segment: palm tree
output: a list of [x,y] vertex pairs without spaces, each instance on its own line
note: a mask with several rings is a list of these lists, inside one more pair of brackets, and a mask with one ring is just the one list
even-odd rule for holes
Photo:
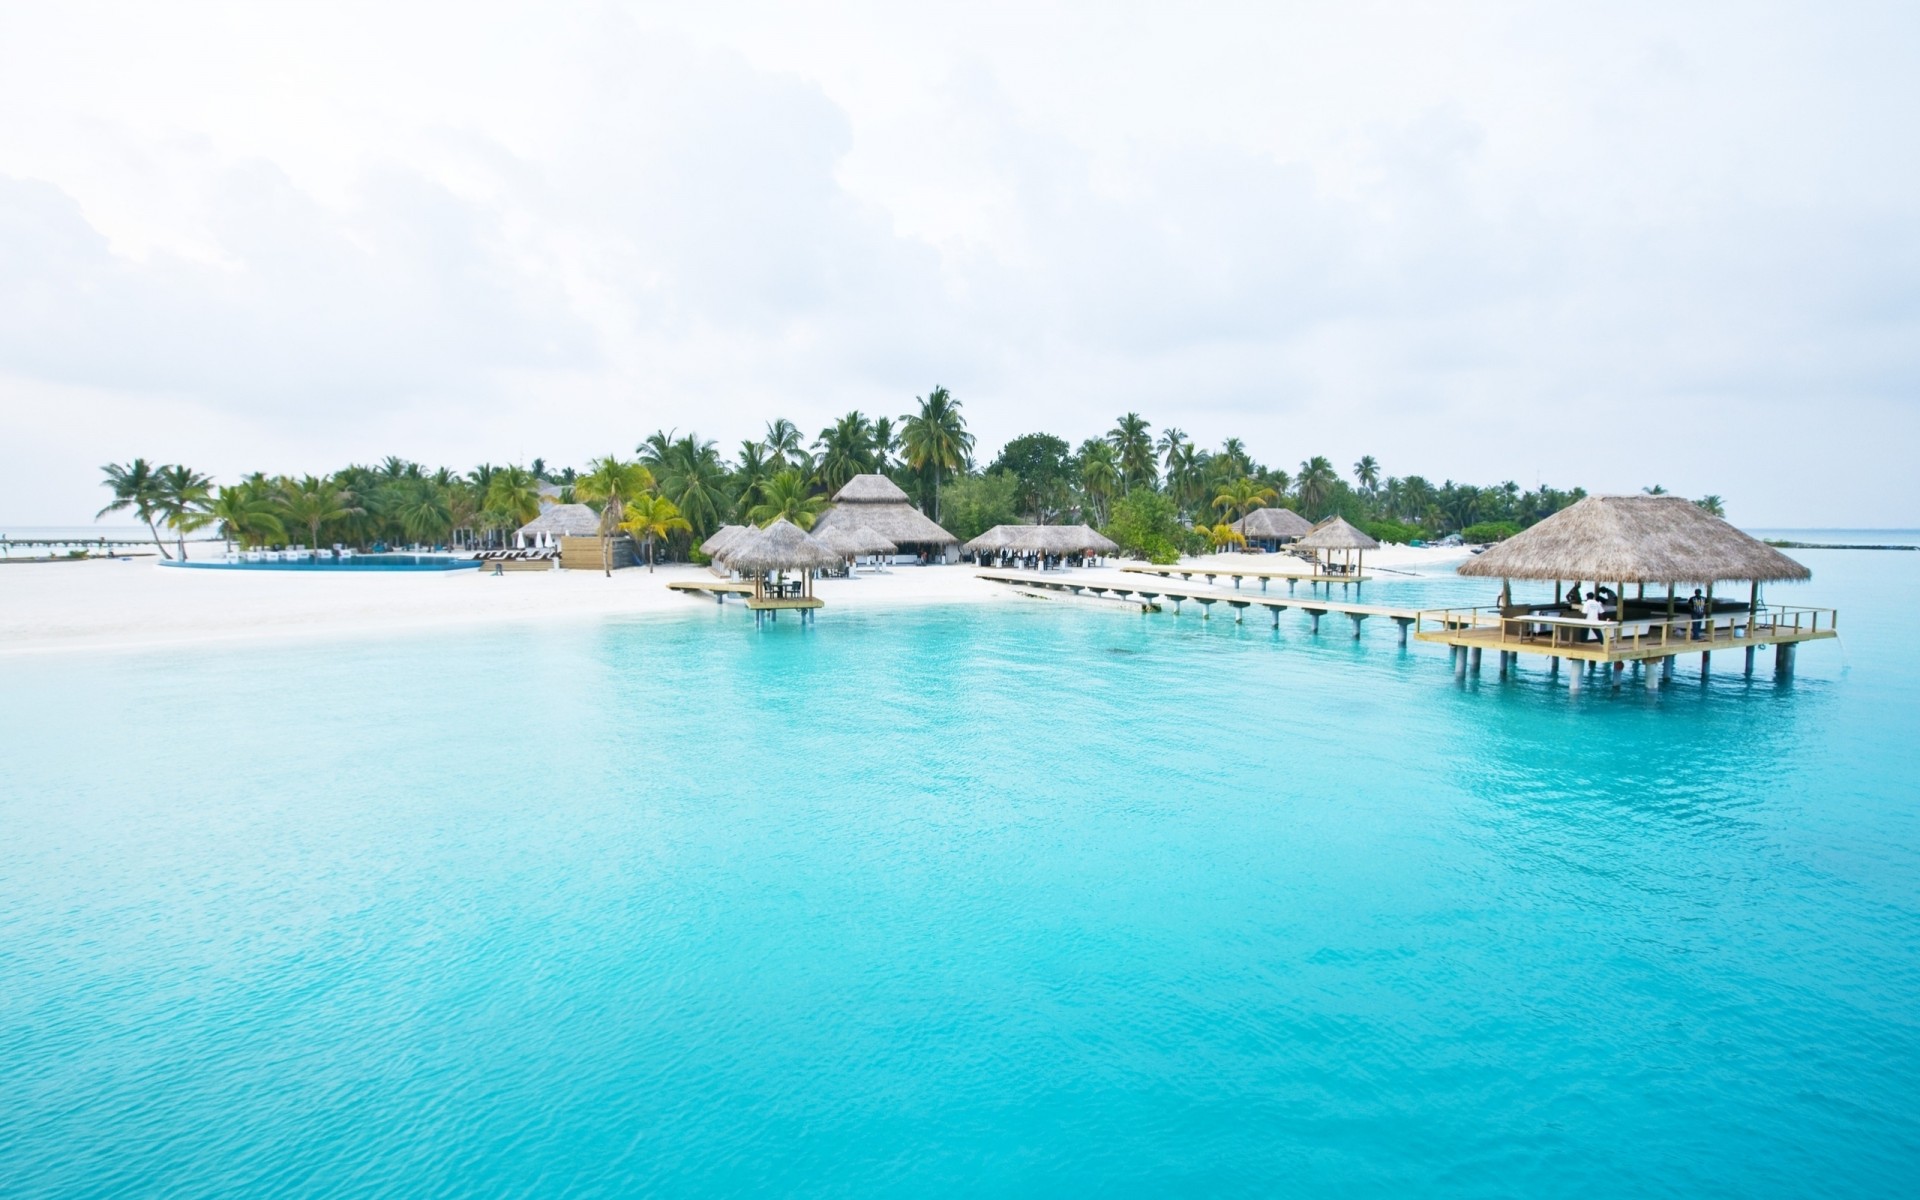
[[896,454],[900,447],[900,437],[894,426],[893,418],[882,416],[873,419],[871,439],[874,457],[873,470],[880,473],[889,473],[899,465]]
[[1696,505],[1711,515],[1717,517],[1724,518],[1726,514],[1721,496],[1712,494],[1695,501]]
[[1169,493],[1178,507],[1185,509],[1195,502],[1196,495],[1203,486],[1209,457],[1189,441],[1174,447],[1168,455],[1166,480]]
[[256,474],[237,485],[222,487],[206,507],[207,514],[216,524],[229,543],[237,541],[242,545],[256,544],[269,538],[285,538],[285,529],[276,512],[276,505],[265,480]]
[[181,560],[187,561],[184,534],[204,527],[215,519],[205,511],[212,497],[212,480],[208,477],[181,464],[163,466],[157,474],[159,489],[157,506],[169,527],[175,532]]
[[1353,473],[1362,490],[1371,496],[1377,487],[1380,477],[1377,460],[1372,455],[1365,455],[1354,464]]
[[1668,491],[1662,485],[1656,484],[1651,486],[1643,487],[1643,493],[1654,496],[1668,495]]
[[872,423],[856,409],[843,417],[833,425],[822,430],[815,444],[820,455],[817,469],[820,483],[829,495],[834,494],[855,475],[870,472],[876,469]]
[[526,468],[518,466],[491,468],[482,501],[483,518],[489,527],[504,531],[522,526],[539,516],[541,508],[540,484]]
[[1213,548],[1217,550],[1225,546],[1233,546],[1244,548],[1247,538],[1228,523],[1221,523],[1211,526],[1203,524],[1196,526],[1197,531],[1205,535],[1209,540]]
[[784,418],[778,418],[768,423],[764,444],[771,458],[785,465],[791,465],[802,449],[802,434],[794,423]]
[[763,500],[749,511],[748,518],[751,523],[764,527],[783,517],[803,530],[810,529],[826,502],[825,498],[813,492],[806,475],[793,467],[775,474],[765,485]]
[[713,441],[700,439],[695,432],[672,442],[655,470],[660,494],[671,500],[690,523],[692,533],[703,536],[717,527],[732,501],[727,467],[720,457]]
[[1301,464],[1300,472],[1295,482],[1296,493],[1303,509],[1303,514],[1311,518],[1322,513],[1323,506],[1328,502],[1338,481],[1338,476],[1329,459],[1323,456],[1314,456]]
[[320,530],[323,525],[355,515],[362,511],[355,505],[353,495],[332,478],[308,475],[296,480],[290,477],[281,480],[278,489],[280,506],[283,522],[309,528],[311,546],[317,548],[320,544]]
[[1221,463],[1222,470],[1230,476],[1251,475],[1255,473],[1253,464],[1241,438],[1230,437],[1224,440],[1218,459]]
[[619,528],[630,535],[641,539],[645,548],[649,573],[655,570],[654,544],[656,539],[668,537],[675,531],[691,531],[692,527],[672,501],[660,496],[643,495],[628,502]]
[[589,462],[587,471],[575,480],[575,493],[583,502],[597,507],[599,515],[598,533],[600,537],[604,574],[611,577],[611,538],[624,522],[626,505],[639,499],[654,487],[654,477],[646,466],[610,455]]
[[938,523],[941,514],[940,485],[943,478],[970,466],[975,439],[967,430],[960,412],[961,405],[946,388],[936,385],[925,398],[917,398],[921,407],[917,413],[902,417],[902,440],[909,466],[932,479],[934,506],[933,519]]
[[1128,493],[1133,485],[1152,486],[1157,475],[1153,443],[1150,435],[1151,425],[1134,412],[1129,412],[1119,419],[1115,427],[1107,434],[1107,440],[1114,448],[1121,473],[1123,494]]
[[131,511],[148,526],[158,550],[167,560],[171,558],[158,534],[157,527],[162,492],[157,473],[144,458],[136,458],[129,465],[108,464],[102,468],[105,478],[102,483],[113,491],[113,501],[96,513],[96,520],[113,512]]
[[392,517],[411,540],[436,544],[443,538],[451,538],[454,514],[451,502],[451,488],[429,479],[407,480],[397,491],[390,509]]
[[769,459],[769,453],[763,441],[744,440],[741,444],[740,457],[733,476],[734,507],[736,512],[743,514],[762,499],[765,485],[775,469]]
[[1107,504],[1121,481],[1117,458],[1111,444],[1097,439],[1088,439],[1079,449],[1079,467],[1081,488],[1097,525],[1106,524]]
[[666,460],[673,442],[673,431],[657,430],[645,438],[636,449],[640,462],[651,470],[657,471]]
[[1278,494],[1274,489],[1262,485],[1251,478],[1244,476],[1225,485],[1212,501],[1213,506],[1229,517],[1243,518],[1255,508],[1263,507],[1277,500]]

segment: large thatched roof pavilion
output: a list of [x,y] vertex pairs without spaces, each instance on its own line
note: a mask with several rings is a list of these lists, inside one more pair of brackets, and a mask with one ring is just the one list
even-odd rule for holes
[[539,544],[549,544],[561,537],[597,537],[599,533],[599,514],[586,504],[553,504],[534,519],[518,529],[515,534],[524,544],[529,541]]
[[1296,541],[1312,532],[1314,526],[1298,513],[1284,507],[1261,507],[1253,510],[1231,524],[1230,528],[1244,536],[1248,541],[1267,544],[1270,549],[1282,544]]
[[[763,529],[747,532],[726,549],[728,565],[734,570],[753,575],[755,588],[747,603],[758,619],[782,609],[800,609],[803,614],[823,604],[812,592],[812,571],[839,567],[843,556],[783,517]],[[792,585],[783,582],[784,573],[791,570],[801,571],[801,579]]]
[[967,553],[995,553],[1004,550],[1016,553],[1061,556],[1111,554],[1120,549],[1116,543],[1085,524],[1068,525],[1001,525],[991,528],[962,547]]
[[[1664,675],[1677,652],[1701,650],[1703,671],[1714,648],[1745,648],[1750,672],[1755,648],[1769,644],[1779,647],[1776,671],[1790,673],[1792,649],[1798,642],[1836,636],[1833,610],[1760,605],[1761,583],[1806,580],[1812,573],[1803,565],[1680,496],[1589,496],[1460,565],[1460,575],[1503,580],[1498,608],[1449,610],[1435,631],[1421,631],[1422,640],[1445,642],[1461,651],[1493,645],[1505,656],[1529,652],[1613,665],[1617,672],[1629,661],[1660,658]],[[1508,581],[1516,579],[1554,582],[1552,602],[1514,605]],[[1746,603],[1714,600],[1715,584],[1744,583],[1750,590]],[[1680,588],[1705,589],[1689,603],[1678,598]],[[1648,585],[1664,586],[1664,595],[1647,596]]]
[[862,474],[855,476],[834,495],[832,507],[821,513],[814,523],[814,533],[822,533],[836,529],[852,531],[864,526],[893,542],[899,551],[943,558],[960,540],[913,507],[906,493],[883,474]]

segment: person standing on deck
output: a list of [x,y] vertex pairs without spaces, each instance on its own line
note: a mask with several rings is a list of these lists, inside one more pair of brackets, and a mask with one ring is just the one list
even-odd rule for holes
[[1706,601],[1700,589],[1697,588],[1687,603],[1690,615],[1693,619],[1691,630],[1691,636],[1694,641],[1702,638],[1705,627],[1704,619],[1707,613]]
[[[1590,593],[1581,605],[1581,612],[1584,619],[1588,621],[1597,623],[1601,620],[1603,612],[1603,605],[1598,596],[1596,588],[1595,593]],[[1599,631],[1594,630],[1583,636],[1583,640],[1604,640]]]

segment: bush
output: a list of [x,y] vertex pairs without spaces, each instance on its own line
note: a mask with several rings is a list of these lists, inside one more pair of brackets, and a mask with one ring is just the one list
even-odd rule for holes
[[1205,543],[1205,537],[1179,524],[1177,511],[1169,498],[1156,491],[1141,489],[1124,497],[1115,504],[1105,534],[1120,546],[1121,553],[1162,565],[1177,562],[1182,552],[1192,545]]
[[1519,532],[1519,528],[1511,522],[1499,521],[1488,521],[1471,525],[1459,531],[1463,542],[1479,544],[1502,541],[1513,536]]
[[1383,543],[1409,544],[1415,540],[1423,538],[1423,531],[1416,527],[1393,521],[1383,520],[1363,521],[1358,523],[1359,527],[1370,536]]

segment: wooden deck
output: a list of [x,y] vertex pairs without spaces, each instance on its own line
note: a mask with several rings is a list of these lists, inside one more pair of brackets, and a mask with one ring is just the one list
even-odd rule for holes
[[688,594],[711,594],[717,602],[723,603],[729,595],[750,597],[754,590],[752,582],[724,580],[715,578],[710,580],[674,580],[666,585],[668,589]]
[[1766,646],[1789,647],[1800,643],[1838,637],[1835,610],[1763,605],[1754,615],[1743,612],[1715,614],[1697,639],[1692,635],[1692,620],[1683,614],[1673,619],[1630,620],[1623,624],[1565,619],[1547,620],[1531,616],[1503,616],[1491,609],[1439,609],[1420,612],[1415,640],[1477,652],[1486,650],[1601,663],[1622,663],[1670,658],[1678,655],[1734,649],[1755,650]]
[[[1022,592],[1037,591],[1129,600],[1144,609],[1158,610],[1160,600],[1172,601],[1177,616],[1183,603],[1201,605],[1203,618],[1210,618],[1212,605],[1223,604],[1234,610],[1237,623],[1249,608],[1263,609],[1272,614],[1274,627],[1278,626],[1280,613],[1293,608],[1308,616],[1317,634],[1321,617],[1329,614],[1347,616],[1353,623],[1353,637],[1360,637],[1362,621],[1372,617],[1390,619],[1400,626],[1400,642],[1405,645],[1409,629],[1421,615],[1418,610],[1308,598],[1300,599],[1269,594],[1142,580],[1138,584],[1078,573],[1043,574],[987,570],[975,573],[982,579],[1007,584]],[[1143,574],[1159,577],[1152,571]]]
[[1342,586],[1351,586],[1370,581],[1371,576],[1358,573],[1348,575],[1288,572],[1255,568],[1210,568],[1137,564],[1127,564],[1117,568],[1124,572],[1154,575],[1166,578],[1177,576],[1184,581],[1190,581],[1197,575],[1203,577],[1211,586],[1217,578],[1231,578],[1237,590],[1244,579],[1256,579],[1260,581],[1262,591],[1266,591],[1270,581],[1285,581],[1292,587],[1303,582],[1313,586],[1338,584]]
[[755,597],[749,596],[746,602],[748,608],[757,611],[784,610],[811,610],[823,607],[824,603],[819,597]]

